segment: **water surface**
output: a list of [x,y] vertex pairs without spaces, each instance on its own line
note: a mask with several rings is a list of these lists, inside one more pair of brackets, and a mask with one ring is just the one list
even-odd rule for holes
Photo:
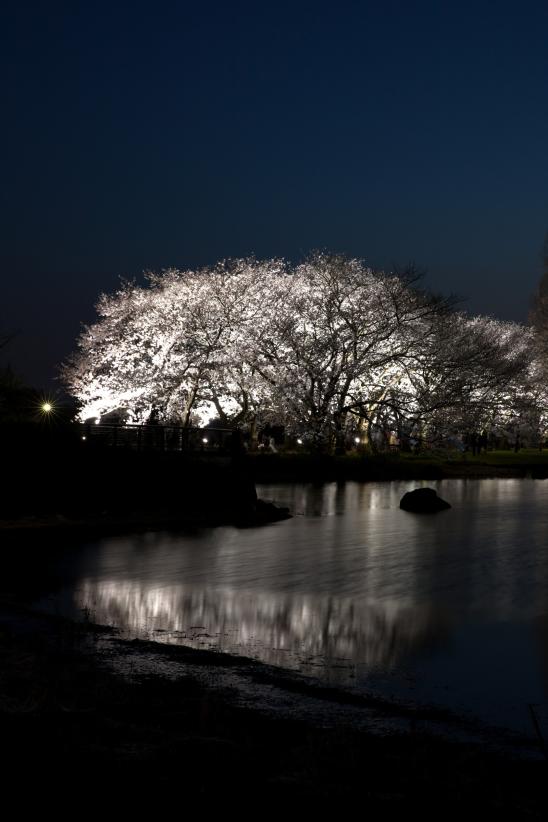
[[342,686],[377,691],[400,698],[438,703],[529,734],[532,729],[528,704],[534,703],[542,720],[548,686],[548,480],[445,480],[426,483],[451,503],[452,509],[429,517],[399,510],[402,493],[421,484],[416,482],[271,485],[258,488],[260,496],[290,507],[295,518],[260,528],[241,529],[222,527],[186,533],[152,533],[101,539],[65,557],[56,570],[59,586],[47,599],[48,606],[69,615],[91,615],[93,620],[122,629],[125,634],[240,654],[301,671]]

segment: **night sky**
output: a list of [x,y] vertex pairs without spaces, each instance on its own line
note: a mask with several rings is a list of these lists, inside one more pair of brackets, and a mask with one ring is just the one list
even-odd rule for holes
[[548,221],[548,3],[542,2],[258,2],[17,2],[5,3],[0,26],[2,77],[1,271],[0,329],[19,332],[1,358],[37,386],[51,387],[58,363],[71,351],[82,321],[91,321],[98,293],[115,289],[119,276],[141,278],[143,270],[199,266],[224,257],[254,254],[297,260],[312,249],[323,248],[358,256],[374,267],[404,266],[411,259],[428,272],[428,283],[436,290],[464,295],[468,310],[523,321],[541,271],[540,254]]

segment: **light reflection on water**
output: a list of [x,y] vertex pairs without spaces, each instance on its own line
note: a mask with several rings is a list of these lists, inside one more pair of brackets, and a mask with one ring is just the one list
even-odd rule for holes
[[357,661],[371,669],[392,668],[403,654],[421,645],[443,641],[447,632],[441,621],[435,619],[428,608],[410,607],[393,602],[371,605],[349,599],[297,594],[288,595],[221,589],[196,589],[180,586],[155,587],[138,582],[111,581],[97,582],[86,580],[78,590],[78,604],[95,615],[101,623],[119,626],[131,634],[152,637],[158,641],[174,642],[233,653],[245,653],[266,662],[301,669],[311,665],[325,667],[325,676],[335,682],[354,677],[353,669]]
[[391,693],[444,702],[516,726],[527,722],[524,704],[544,701],[548,599],[548,482],[528,480],[447,480],[428,483],[453,505],[452,509],[430,517],[408,514],[397,507],[403,493],[421,483],[387,483],[266,486],[258,489],[261,496],[290,507],[296,517],[267,527],[241,530],[225,527],[184,534],[154,533],[104,539],[71,556],[62,572],[68,585],[54,597],[55,607],[72,613],[85,608],[98,622],[114,625],[128,634],[239,653],[357,687],[390,689]]

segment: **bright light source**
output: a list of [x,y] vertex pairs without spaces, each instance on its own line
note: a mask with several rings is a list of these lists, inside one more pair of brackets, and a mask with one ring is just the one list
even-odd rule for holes
[[100,424],[100,418],[96,418],[95,420],[95,424],[98,425]]
[[50,413],[53,409],[52,403],[46,402],[42,404],[41,408],[44,413]]
[[355,443],[358,444],[360,443],[360,438],[358,437],[355,438]]
[[85,441],[86,440],[86,436],[84,435],[80,438]]
[[208,442],[208,439],[206,438],[202,438],[202,442],[205,444],[209,443]]
[[303,443],[302,439],[297,439],[297,444],[302,445]]

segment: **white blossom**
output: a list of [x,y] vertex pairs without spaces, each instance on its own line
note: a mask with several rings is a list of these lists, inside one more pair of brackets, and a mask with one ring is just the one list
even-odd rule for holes
[[372,271],[359,260],[318,252],[293,268],[281,260],[235,259],[196,271],[172,269],[149,276],[145,287],[125,282],[115,294],[101,296],[97,305],[98,321],[81,332],[77,351],[63,369],[64,378],[80,405],[79,419],[104,419],[115,413],[129,422],[165,422],[203,425],[216,418],[223,425],[249,425],[253,433],[265,422],[282,423],[288,432],[320,447],[344,446],[354,435],[374,447],[384,440],[417,436],[433,442],[467,430],[496,429],[525,424],[539,436],[546,429],[547,401],[543,371],[535,357],[534,332],[519,325],[457,312],[452,302],[421,291],[412,270],[402,275]]

